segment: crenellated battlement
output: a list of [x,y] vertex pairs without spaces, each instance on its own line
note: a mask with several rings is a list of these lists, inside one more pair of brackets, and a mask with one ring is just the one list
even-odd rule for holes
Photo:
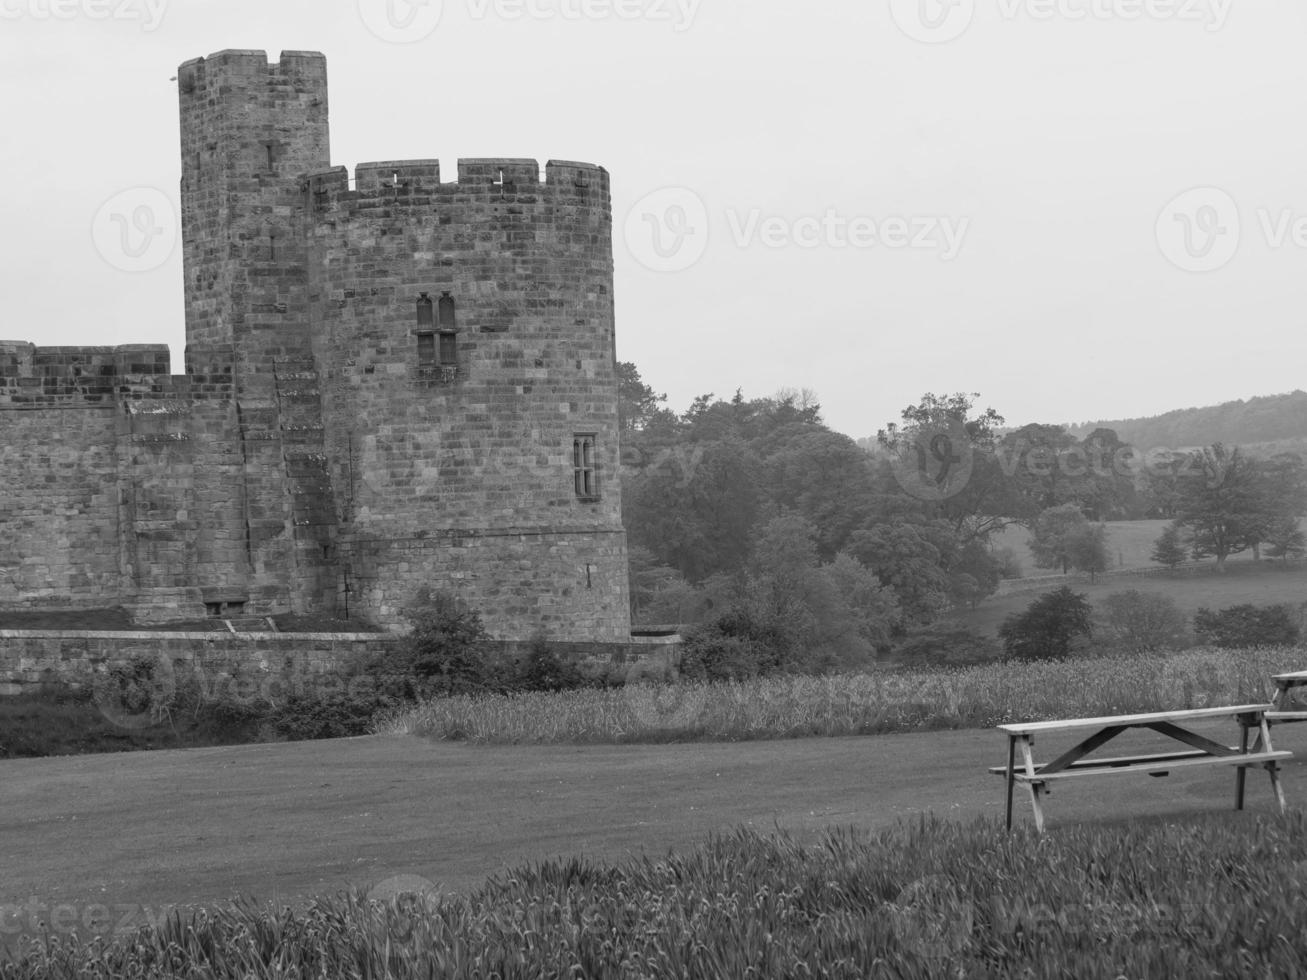
[[352,182],[347,167],[340,166],[302,176],[301,184],[309,211],[360,210],[401,205],[438,205],[443,201],[463,201],[479,197],[488,201],[511,198],[517,203],[545,200],[581,205],[609,207],[610,181],[608,172],[598,165],[571,161],[548,161],[542,181],[539,163],[533,159],[507,158],[473,158],[457,160],[457,181],[442,182],[440,161],[435,159],[372,162],[357,164]]
[[108,346],[37,346],[28,342],[0,341],[0,407],[16,408],[95,407],[110,409],[121,400],[200,399],[213,396],[230,397],[234,390],[230,372],[207,375],[170,375],[170,353],[167,345],[139,344]]
[[257,50],[227,49],[208,56],[192,59],[182,63],[178,70],[179,89],[183,96],[196,94],[208,87],[240,84],[243,88],[256,80],[274,83],[320,77],[325,85],[326,73],[326,57],[319,52],[305,51],[283,51],[278,62],[270,63],[266,52]]
[[0,378],[10,382],[19,379],[76,378],[168,375],[170,371],[170,352],[167,345],[151,344],[134,344],[110,346],[37,346],[31,343],[18,341],[0,341]]

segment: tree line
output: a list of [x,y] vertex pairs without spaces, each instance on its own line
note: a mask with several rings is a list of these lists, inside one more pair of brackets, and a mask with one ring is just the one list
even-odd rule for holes
[[994,534],[1015,523],[1032,529],[1032,557],[1039,567],[1101,571],[1106,568],[1105,521],[1159,517],[1177,522],[1182,547],[1219,560],[1250,546],[1282,554],[1289,519],[1304,511],[1302,461],[1293,456],[1261,461],[1218,445],[1198,453],[1140,453],[1104,427],[1078,439],[1060,425],[1036,424],[1008,430],[996,409],[977,407],[978,395],[925,395],[882,429],[874,443],[861,445],[827,427],[811,391],[784,391],[767,398],[699,396],[679,415],[643,380],[635,366],[625,362],[620,368],[624,519],[630,544],[633,615],[639,624],[705,622],[720,633],[725,648],[766,646],[780,659],[814,648],[833,661],[848,661],[995,592],[1002,578],[1018,575],[1021,556],[993,545]]

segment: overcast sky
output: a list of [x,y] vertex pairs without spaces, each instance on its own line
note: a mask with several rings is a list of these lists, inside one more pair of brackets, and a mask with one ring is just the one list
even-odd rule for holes
[[[1013,424],[1143,415],[1303,387],[1307,293],[1307,4],[1292,0],[787,0],[401,0],[0,0],[1,338],[49,344],[170,343],[178,372],[184,345],[180,247],[172,248],[179,172],[176,65],[225,48],[321,50],[329,59],[333,164],[438,156],[451,178],[457,157],[510,156],[595,161],[613,174],[619,351],[679,412],[698,394],[765,396],[785,387],[814,389],[833,428],[859,438],[873,433],[924,392],[976,391]],[[143,202],[159,220],[133,228]]]

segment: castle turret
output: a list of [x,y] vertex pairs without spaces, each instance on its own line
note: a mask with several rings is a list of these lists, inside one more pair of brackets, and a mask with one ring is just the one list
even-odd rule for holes
[[178,72],[181,119],[182,182],[181,187],[184,256],[187,365],[192,373],[214,373],[209,362],[234,355],[246,373],[266,373],[274,355],[305,353],[308,336],[303,240],[296,225],[300,175],[330,165],[326,58],[313,52],[283,52],[279,63],[270,65],[264,52],[229,50],[183,63]]
[[246,597],[256,611],[322,612],[334,606],[339,577],[332,558],[335,516],[322,448],[321,406],[311,354],[300,177],[329,163],[328,102],[325,57],[314,52],[283,52],[278,63],[270,64],[264,52],[229,50],[185,63],[177,70],[181,116],[182,206],[188,375],[232,376],[238,404],[241,480],[195,489],[224,523],[214,542],[241,542],[242,562],[220,580],[197,583],[206,594],[219,592],[235,603]]

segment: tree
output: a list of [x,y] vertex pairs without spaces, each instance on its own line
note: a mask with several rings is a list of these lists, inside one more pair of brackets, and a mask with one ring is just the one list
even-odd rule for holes
[[1004,467],[1017,493],[1026,500],[1029,511],[1043,511],[1074,502],[1078,503],[1088,470],[1068,465],[1068,452],[1076,446],[1076,440],[1061,425],[1029,424],[1004,436],[999,447]]
[[1164,649],[1174,649],[1183,646],[1187,638],[1185,619],[1173,599],[1164,595],[1131,590],[1110,595],[1104,600],[1108,635],[1116,643],[1128,650],[1136,652],[1149,652]]
[[1219,442],[1192,454],[1180,484],[1177,523],[1189,529],[1192,535],[1192,551],[1195,558],[1214,557],[1219,571],[1224,571],[1227,558],[1251,547],[1264,534],[1266,506],[1256,466],[1236,448],[1228,449]]
[[1116,432],[1109,428],[1098,428],[1068,454],[1068,468],[1084,467],[1084,475],[1079,491],[1079,501],[1089,519],[1098,521],[1129,519],[1139,516],[1140,508],[1136,479],[1139,455],[1133,447],[1121,440]]
[[945,566],[944,549],[948,535],[948,526],[901,523],[881,525],[856,531],[852,536],[849,549],[853,556],[874,572],[881,583],[896,595],[904,625],[925,625],[937,619],[948,607],[949,581]]
[[877,434],[878,445],[893,463],[891,469],[900,477],[905,473],[921,472],[944,485],[938,499],[917,499],[921,520],[943,520],[952,525],[960,546],[977,539],[987,541],[990,534],[1014,523],[1021,517],[1022,502],[1013,498],[1011,482],[1006,477],[995,454],[996,431],[1005,421],[992,407],[978,413],[973,407],[980,394],[955,394],[944,397],[927,392],[918,404],[903,409],[900,423],[890,423]]
[[1058,658],[1067,656],[1077,638],[1092,637],[1092,608],[1085,595],[1074,593],[1069,587],[1063,587],[1039,597],[1030,604],[1025,612],[1012,614],[1004,620],[998,631],[1006,652],[1010,656],[1025,659]]
[[1307,539],[1300,527],[1299,517],[1290,515],[1282,515],[1273,519],[1266,528],[1265,539],[1268,555],[1273,558],[1284,559],[1302,557],[1307,551]]
[[658,563],[672,567],[694,584],[716,573],[739,571],[751,547],[750,536],[760,509],[759,461],[749,445],[735,437],[722,441],[694,445],[694,453],[667,459],[667,465],[651,466],[633,477],[623,488],[623,518],[632,544],[652,552]]
[[708,676],[745,676],[776,671],[811,671],[862,666],[875,656],[876,648],[885,645],[899,612],[893,594],[883,588],[872,573],[849,555],[840,555],[828,565],[819,563],[814,524],[793,513],[775,517],[761,528],[754,551],[743,574],[729,583],[717,578],[705,588],[717,594],[720,611],[713,621],[695,632],[694,656]]
[[635,364],[628,362],[619,362],[617,366],[619,425],[623,433],[641,429],[653,418],[667,398],[666,394],[656,394],[653,389],[643,382]]
[[1061,568],[1062,574],[1067,574],[1073,563],[1072,558],[1077,552],[1077,539],[1083,537],[1089,528],[1088,523],[1077,504],[1070,503],[1048,508],[1041,512],[1032,525],[1029,546],[1038,568]]
[[809,423],[795,423],[783,427],[755,443],[762,460],[768,502],[778,511],[791,510],[801,514],[816,526],[819,552],[823,560],[830,560],[847,546],[852,533],[871,519],[875,487],[872,460],[849,438]]
[[1173,569],[1188,560],[1190,549],[1184,540],[1182,534],[1182,527],[1176,523],[1172,523],[1165,528],[1155,543],[1151,556],[1154,561]]
[[1107,539],[1107,529],[1104,524],[1088,524],[1072,535],[1068,543],[1068,560],[1071,567],[1090,574],[1092,583],[1098,574],[1107,571],[1109,561],[1106,543]]
[[[1293,532],[1304,509],[1304,493],[1305,479],[1302,459],[1295,454],[1278,454],[1269,460],[1255,461],[1257,507],[1248,520],[1250,544],[1256,560],[1261,558],[1261,545],[1272,544],[1273,532],[1282,544],[1293,546]],[[1280,551],[1272,557],[1283,557],[1284,552]]]
[[392,667],[400,674],[406,688],[405,696],[416,697],[479,692],[490,688],[483,647],[488,636],[479,614],[453,595],[422,589],[403,613],[411,628],[401,654],[393,659]]

